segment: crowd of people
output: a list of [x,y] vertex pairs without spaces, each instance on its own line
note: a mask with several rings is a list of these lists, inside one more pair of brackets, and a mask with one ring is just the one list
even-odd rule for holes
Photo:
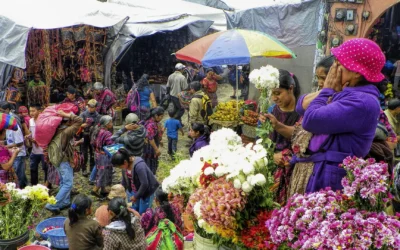
[[[0,109],[4,127],[1,132],[2,142],[0,146],[0,183],[16,182],[20,188],[39,183],[39,166],[41,162],[44,175],[44,184],[48,187],[59,186],[55,204],[47,204],[45,208],[57,215],[63,209],[68,209],[69,217],[64,226],[71,249],[143,249],[156,239],[154,230],[162,225],[177,233],[184,229],[179,209],[168,201],[168,194],[163,192],[156,177],[162,145],[162,137],[165,132],[168,139],[168,154],[173,158],[177,151],[178,133],[184,136],[182,117],[187,111],[189,124],[188,133],[192,140],[188,148],[190,156],[197,150],[209,144],[210,134],[204,102],[208,99],[213,109],[218,105],[218,82],[225,78],[234,86],[233,99],[238,93],[236,87],[236,76],[242,88],[242,94],[248,92],[248,67],[238,71],[236,67],[230,65],[217,74],[217,69],[206,69],[189,64],[178,63],[167,81],[167,95],[158,105],[147,75],[143,75],[132,87],[127,94],[127,107],[129,111],[123,127],[117,131],[113,131],[114,106],[116,102],[115,94],[98,81],[80,97],[74,87],[68,86],[64,103],[71,103],[79,109],[77,113],[57,112],[63,119],[47,148],[41,148],[36,141],[36,124],[44,107],[38,104],[30,105],[29,109],[21,105],[14,114],[12,103],[0,102]],[[285,204],[288,198],[297,193],[303,194],[330,187],[334,190],[342,189],[341,180],[347,172],[338,165],[348,156],[366,157],[370,156],[388,163],[393,174],[400,155],[398,147],[400,100],[395,98],[386,102],[387,110],[381,110],[379,86],[385,78],[381,72],[386,60],[378,45],[367,39],[353,39],[332,50],[332,55],[322,59],[317,65],[315,73],[318,88],[316,92],[300,96],[300,83],[295,75],[284,69],[279,69],[279,88],[273,89],[271,99],[274,104],[269,110],[260,110],[259,123],[270,121],[274,129],[270,137],[275,143],[274,163],[278,166],[274,176],[275,181],[276,203]],[[72,200],[74,176],[79,164],[81,173],[94,185],[91,194],[99,198],[107,197],[108,201],[95,211],[96,222],[88,218],[92,213],[92,201],[87,195],[79,194]],[[121,185],[112,186],[113,168],[122,169]],[[30,150],[30,183],[25,176],[25,160]],[[111,155],[105,150],[109,145],[124,145]],[[170,241],[182,241],[180,237],[166,237]],[[32,84],[41,84],[39,74]],[[59,153],[55,154],[52,145],[58,145]],[[82,162],[77,161],[77,154],[82,155]],[[165,112],[169,117],[163,124]]]

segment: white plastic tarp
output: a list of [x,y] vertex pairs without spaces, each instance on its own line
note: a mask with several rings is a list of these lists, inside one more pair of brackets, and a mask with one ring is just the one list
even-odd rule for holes
[[[226,30],[226,19],[224,14],[222,10],[194,3],[189,2],[182,0],[108,0],[109,3],[113,3],[127,6],[135,8],[142,11],[141,15],[148,15],[148,13],[163,13],[163,15],[172,17],[173,16],[189,15],[198,18],[202,20],[206,20],[213,21],[213,25],[211,27],[218,30]],[[130,20],[129,22],[135,22]]]
[[297,4],[305,1],[303,0],[262,0],[264,1],[256,0],[219,0],[223,2],[228,6],[236,11],[239,11],[253,8],[266,7],[280,5]]
[[128,4],[124,2],[111,1],[106,3],[105,8],[110,12],[129,16],[129,20],[125,24],[121,32],[123,35],[138,37],[151,35],[163,31],[172,31],[188,25],[189,28],[195,36],[202,36],[209,28],[213,23],[213,21],[193,16],[188,16],[188,14],[181,12],[171,12],[167,9],[157,8],[153,6]]
[[273,5],[266,7],[253,8],[236,12],[232,14],[226,14],[228,24],[228,28],[241,28],[261,31],[273,36],[290,48],[294,48],[298,47],[316,44],[317,38],[318,28],[320,17],[320,11],[321,5],[320,0],[304,0],[297,3],[278,5]]
[[155,23],[145,23],[147,24],[139,23],[134,23],[130,22],[126,23],[122,31],[123,35],[132,35],[136,37],[139,37],[151,35],[161,31],[171,31],[179,29],[183,27],[187,26],[195,36],[199,37],[203,35],[209,28],[213,22],[208,20],[203,20],[199,18],[191,16],[182,16],[182,17],[167,22]]
[[101,10],[105,9],[103,4],[95,0],[70,0],[66,1],[62,0],[13,0],[11,1],[2,1],[0,11],[0,61],[17,67],[26,68],[25,57],[25,51],[28,35],[30,29],[52,29],[84,24],[99,27],[112,27],[127,17]]

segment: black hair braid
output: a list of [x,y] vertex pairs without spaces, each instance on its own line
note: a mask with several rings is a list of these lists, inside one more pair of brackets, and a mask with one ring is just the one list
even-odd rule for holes
[[156,198],[160,204],[160,208],[165,212],[166,216],[171,222],[175,223],[175,217],[171,206],[168,199],[168,194],[163,191],[161,187],[160,187],[156,190],[155,195]]
[[111,200],[108,205],[108,209],[117,215],[114,217],[113,221],[118,220],[119,220],[123,221],[126,227],[126,231],[128,235],[131,239],[135,239],[135,232],[132,226],[131,216],[127,208],[127,205],[124,199],[120,197],[116,197]]
[[87,196],[83,194],[78,194],[73,200],[71,206],[68,211],[68,216],[70,221],[69,225],[71,226],[76,223],[79,219],[79,215],[85,215],[87,209],[91,208],[92,203],[91,199]]

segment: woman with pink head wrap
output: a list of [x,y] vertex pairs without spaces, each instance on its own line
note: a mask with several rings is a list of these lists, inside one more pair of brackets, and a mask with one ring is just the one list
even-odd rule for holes
[[365,157],[369,151],[375,135],[380,109],[378,98],[379,94],[376,84],[385,78],[381,72],[385,62],[385,57],[377,44],[370,40],[362,38],[358,38],[347,41],[339,47],[332,49],[332,54],[336,59],[328,74],[321,91],[316,94],[301,97],[297,104],[297,112],[303,116],[302,126],[306,130],[314,134],[308,147],[308,152],[311,156],[307,158],[295,158],[293,162],[314,162],[314,168],[306,189],[306,193],[318,191],[326,187],[330,187],[334,190],[342,190],[341,180],[346,174],[345,169],[338,167],[345,157],[350,156]]

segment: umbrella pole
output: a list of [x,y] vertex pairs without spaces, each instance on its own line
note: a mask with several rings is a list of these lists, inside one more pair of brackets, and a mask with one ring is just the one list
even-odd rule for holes
[[238,101],[239,103],[238,98],[239,100],[238,95],[238,65],[236,65],[236,90],[235,92],[237,104],[237,110],[239,113],[238,105]]

